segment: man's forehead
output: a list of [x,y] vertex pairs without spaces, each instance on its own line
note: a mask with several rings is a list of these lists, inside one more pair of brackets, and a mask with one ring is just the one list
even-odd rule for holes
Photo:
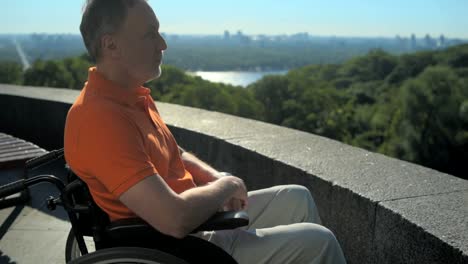
[[149,30],[158,31],[159,29],[159,22],[156,18],[156,22],[153,24],[148,24],[148,28]]
[[155,14],[152,9],[145,1],[142,1],[129,10],[129,19],[126,21],[130,24],[138,23],[136,24],[138,24],[142,23],[147,24],[149,28],[157,30],[159,27],[159,22],[155,15]]

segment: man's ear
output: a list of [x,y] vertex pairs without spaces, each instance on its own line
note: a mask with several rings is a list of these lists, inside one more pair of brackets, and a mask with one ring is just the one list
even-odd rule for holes
[[115,37],[114,37],[110,35],[103,35],[101,39],[101,48],[103,55],[105,55],[107,57],[116,58],[120,57],[120,50],[116,40]]

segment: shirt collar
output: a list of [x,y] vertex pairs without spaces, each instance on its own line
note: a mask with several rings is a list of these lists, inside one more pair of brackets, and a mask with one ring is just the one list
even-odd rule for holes
[[90,67],[88,73],[88,81],[86,85],[92,92],[104,97],[106,97],[118,102],[132,106],[147,97],[150,93],[150,89],[140,86],[130,91],[122,88],[117,84],[107,79],[101,74],[97,71],[96,67]]

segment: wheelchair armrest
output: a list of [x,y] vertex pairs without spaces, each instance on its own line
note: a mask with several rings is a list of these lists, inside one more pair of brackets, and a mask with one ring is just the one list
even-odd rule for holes
[[[203,231],[220,230],[233,229],[239,227],[248,225],[249,221],[249,217],[245,211],[227,211],[225,212],[217,212],[205,222],[193,231],[192,233]],[[117,236],[121,237],[134,236],[138,234],[153,234],[158,231],[140,218],[130,218],[128,219],[121,219],[113,222],[106,228],[106,232],[113,237]]]
[[127,230],[131,230],[128,232],[139,232],[139,231],[143,232],[155,229],[146,222],[140,218],[129,218],[127,219],[121,219],[110,223],[106,229],[106,231],[111,232],[123,232]]
[[245,211],[227,211],[223,212],[218,212],[216,213],[192,232],[195,233],[201,231],[223,230],[232,229],[248,225],[249,221],[249,217]]

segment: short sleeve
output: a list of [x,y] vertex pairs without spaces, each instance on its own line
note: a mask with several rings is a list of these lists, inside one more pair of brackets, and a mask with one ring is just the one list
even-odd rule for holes
[[103,107],[100,111],[99,118],[89,117],[89,121],[80,130],[78,146],[76,150],[80,153],[80,159],[85,170],[103,184],[108,191],[118,197],[140,181],[147,177],[158,173],[145,149],[144,140],[136,125],[132,119],[117,110]]

